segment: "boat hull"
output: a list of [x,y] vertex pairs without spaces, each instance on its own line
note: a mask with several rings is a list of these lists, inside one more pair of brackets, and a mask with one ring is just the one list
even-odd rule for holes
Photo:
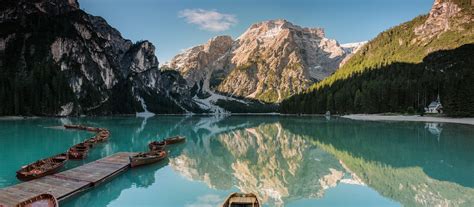
[[154,152],[142,153],[148,156],[147,157],[143,157],[135,156],[129,158],[130,160],[130,165],[132,168],[144,165],[146,165],[158,162],[166,158],[167,157],[167,153],[164,151],[157,151],[159,152]]
[[[16,176],[19,180],[23,181],[27,181],[35,179],[56,173],[64,166],[68,159],[68,155],[64,153],[62,154],[61,154],[32,163],[22,168],[16,172]],[[49,166],[54,165],[47,170],[42,171],[38,169],[42,166],[46,166],[46,162],[51,163],[53,164],[48,164]]]
[[155,141],[155,142],[148,143],[150,144],[148,145],[150,150],[150,151],[163,150],[165,149],[166,145],[166,143],[162,141],[160,142]]
[[81,143],[76,145],[75,145],[68,150],[68,155],[69,159],[77,160],[79,159],[83,159],[87,158],[88,153],[89,149],[89,144],[85,143]]
[[234,204],[237,206],[243,206],[260,207],[260,204],[256,195],[252,193],[244,194],[246,193],[232,193],[232,194],[228,196],[228,197],[222,205],[222,207],[230,207]]
[[40,207],[38,206],[45,207],[58,207],[59,205],[57,200],[53,195],[49,194],[42,194],[28,199],[27,200],[17,204],[16,206],[19,207]]
[[177,136],[173,137],[165,138],[164,140],[166,144],[166,145],[170,145],[180,143],[185,141],[185,137],[181,136]]
[[71,150],[71,148],[68,152],[68,155],[69,159],[75,160],[86,159],[88,155],[88,150]]

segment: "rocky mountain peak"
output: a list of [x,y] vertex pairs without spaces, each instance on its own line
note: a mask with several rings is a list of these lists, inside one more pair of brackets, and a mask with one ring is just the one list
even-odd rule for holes
[[197,83],[204,82],[206,89],[209,85],[209,79],[215,69],[223,69],[226,56],[232,47],[234,40],[229,36],[216,36],[203,45],[199,45],[186,50],[182,53],[174,57],[171,61],[164,64],[164,67],[178,70],[187,81],[190,86],[193,86]]
[[157,57],[155,55],[155,47],[151,42],[147,41],[141,41],[132,46],[127,52],[122,60],[122,64],[125,65],[125,71],[129,70],[137,73],[141,73],[146,71],[150,69],[157,69],[159,64]]
[[290,32],[303,32],[317,36],[321,38],[325,36],[324,30],[321,28],[305,28],[295,25],[288,21],[284,19],[277,19],[275,20],[270,20],[256,23],[249,27],[238,39],[250,38],[254,37],[265,38],[269,38],[273,37],[285,31],[287,35]]
[[224,35],[225,36],[217,36],[209,40],[207,44],[204,45],[204,50],[211,53],[215,51],[216,52],[221,52],[219,53],[226,52],[222,50],[227,50],[229,45],[230,45],[234,42],[233,41],[232,37]]
[[317,80],[321,80],[335,71],[343,59],[353,51],[343,47],[335,40],[326,38],[322,28],[304,28],[283,19],[276,19],[253,24],[238,38],[234,41],[228,36],[219,36],[210,40],[205,44],[194,47],[174,57],[166,66],[181,72],[192,88],[197,83],[200,90],[209,90],[239,97],[243,97],[271,102],[278,102],[291,95],[300,92],[308,87]]
[[261,29],[266,30],[277,27],[278,28],[284,29],[295,28],[299,27],[284,19],[277,19],[275,20],[270,20],[257,23],[256,23],[249,27],[248,31],[249,30]]
[[23,16],[36,13],[41,13],[51,15],[58,15],[81,9],[77,0],[4,0],[0,8],[0,22],[9,21],[13,21]]

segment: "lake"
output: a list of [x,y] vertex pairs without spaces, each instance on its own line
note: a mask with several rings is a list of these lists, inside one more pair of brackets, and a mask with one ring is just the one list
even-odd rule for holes
[[474,206],[474,127],[469,125],[434,123],[357,121],[333,117],[251,116],[158,116],[150,118],[130,117],[59,118],[39,118],[19,120],[0,120],[0,188],[19,183],[15,176],[15,171],[24,165],[39,159],[66,151],[69,147],[91,136],[88,132],[62,129],[60,125],[73,123],[108,128],[111,132],[110,140],[93,148],[85,161],[69,161],[64,169],[69,169],[121,151],[145,151],[150,141],[176,135],[183,135],[187,137],[186,143],[171,147],[169,159],[158,164],[131,169],[100,186],[63,202],[61,206],[179,206],[198,207],[217,206],[232,192],[255,192],[265,206],[378,206]]

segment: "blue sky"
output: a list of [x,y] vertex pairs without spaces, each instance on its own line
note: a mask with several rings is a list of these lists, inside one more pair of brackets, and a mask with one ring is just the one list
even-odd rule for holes
[[286,19],[295,24],[305,27],[323,27],[326,32],[326,36],[337,40],[341,43],[357,42],[372,39],[379,33],[389,28],[410,20],[419,15],[428,13],[434,0],[108,0],[79,0],[82,9],[91,14],[104,17],[108,23],[119,30],[124,37],[133,41],[144,40],[149,40],[157,47],[156,54],[161,64],[169,60],[182,50],[205,42],[216,35],[230,35],[235,38],[245,31],[252,23],[273,19]]

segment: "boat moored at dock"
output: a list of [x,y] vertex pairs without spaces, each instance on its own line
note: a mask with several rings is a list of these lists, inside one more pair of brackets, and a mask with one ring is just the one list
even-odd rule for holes
[[19,180],[26,181],[38,178],[58,172],[60,168],[64,166],[68,159],[68,155],[66,153],[62,153],[49,158],[43,159],[22,167],[21,169],[16,172],[16,176]]
[[150,143],[149,142],[148,146],[150,150],[151,151],[160,150],[164,150],[166,146],[166,142],[164,141],[154,141]]
[[132,168],[138,166],[150,164],[158,162],[166,158],[167,156],[167,152],[163,150],[155,150],[157,151],[152,151],[148,152],[140,153],[136,155],[130,157],[130,164]]
[[89,149],[90,149],[89,144],[82,142],[84,143],[80,143],[73,146],[68,150],[68,155],[69,159],[84,159],[87,157]]

